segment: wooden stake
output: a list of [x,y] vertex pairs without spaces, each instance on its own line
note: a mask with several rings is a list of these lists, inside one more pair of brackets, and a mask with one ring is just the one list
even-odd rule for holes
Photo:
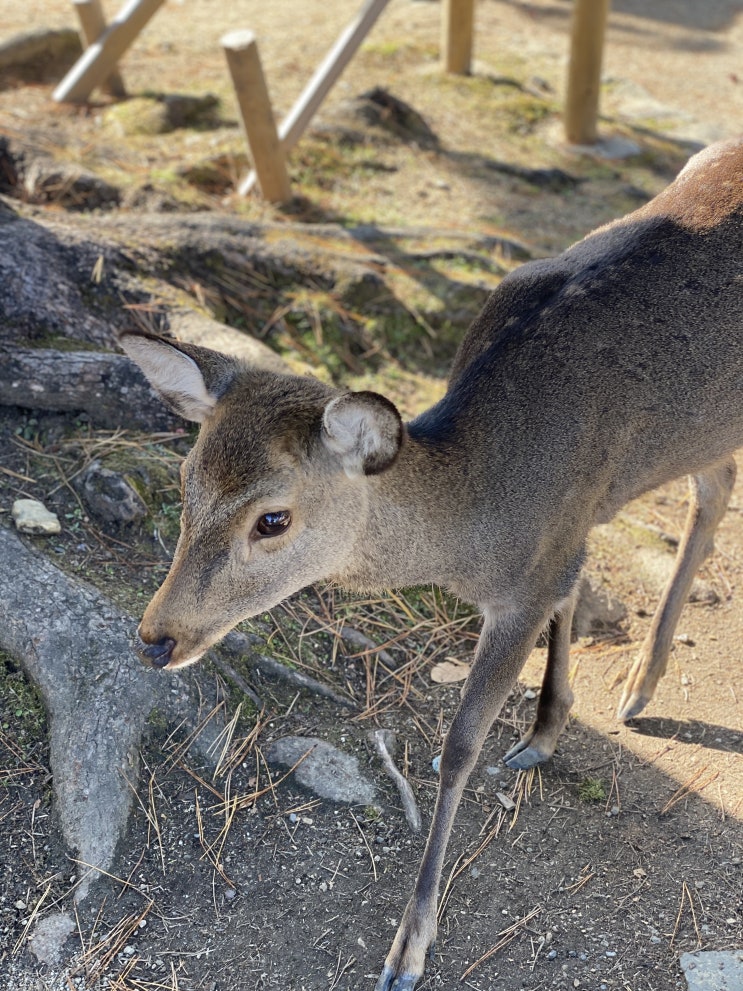
[[[365,5],[343,31],[314,74],[285,119],[281,123],[278,130],[282,148],[285,154],[296,144],[325,97],[339,77],[387,4],[388,0],[367,0]],[[247,195],[256,180],[256,173],[251,171],[239,188],[240,195]]]
[[265,199],[271,202],[283,203],[291,198],[291,189],[284,156],[276,126],[254,32],[246,30],[230,32],[221,39],[238,101],[239,110],[244,131],[249,145],[261,191]]
[[84,102],[92,91],[110,76],[116,64],[150,19],[165,0],[130,0],[96,42],[90,45],[54,91],[53,99],[58,102]]
[[473,44],[474,14],[474,0],[444,0],[442,7],[442,36],[441,40],[442,56],[442,66],[445,72],[465,75],[470,73]]
[[571,39],[571,46],[565,112],[565,132],[567,141],[573,144],[594,144],[598,139],[597,126],[602,58],[605,32],[610,0],[574,0]]
[[[83,47],[86,48],[95,43],[106,30],[106,24],[100,0],[72,0],[80,22]],[[113,70],[101,84],[101,88],[112,96],[119,98],[126,97],[126,90],[121,76],[115,66]]]

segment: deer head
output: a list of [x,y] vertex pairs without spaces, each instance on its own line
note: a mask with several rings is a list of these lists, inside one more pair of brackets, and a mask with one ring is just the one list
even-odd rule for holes
[[315,580],[341,578],[348,569],[368,514],[370,478],[394,463],[405,435],[400,415],[392,403],[373,392],[342,392],[311,378],[280,374],[251,367],[238,360],[207,349],[139,333],[126,333],[119,339],[123,350],[136,362],[168,406],[183,417],[201,424],[198,440],[181,467],[183,505],[180,534],[170,572],[146,610],[139,628],[142,660],[159,667],[175,668],[194,662],[239,621],[266,610]]

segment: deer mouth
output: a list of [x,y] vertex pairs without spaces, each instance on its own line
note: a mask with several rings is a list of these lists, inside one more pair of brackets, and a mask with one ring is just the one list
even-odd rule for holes
[[153,643],[146,643],[140,639],[136,645],[136,651],[141,660],[148,666],[162,669],[170,663],[173,657],[173,652],[176,645],[176,641],[169,637],[165,637]]

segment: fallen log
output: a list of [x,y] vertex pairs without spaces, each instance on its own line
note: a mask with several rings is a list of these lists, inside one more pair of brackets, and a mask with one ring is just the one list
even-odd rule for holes
[[96,427],[113,429],[124,425],[154,431],[169,431],[181,421],[166,410],[161,401],[157,399],[145,379],[125,356],[111,353],[86,351],[75,352],[46,349],[18,348],[0,350],[0,405],[12,405],[33,409],[72,412],[85,412]]

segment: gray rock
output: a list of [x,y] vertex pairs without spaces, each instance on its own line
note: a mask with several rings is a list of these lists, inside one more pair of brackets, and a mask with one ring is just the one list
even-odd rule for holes
[[609,594],[606,590],[600,587],[588,577],[584,577],[581,582],[578,600],[573,620],[573,631],[577,637],[587,636],[592,633],[612,628],[626,618],[627,610],[622,602]]
[[270,747],[267,754],[269,762],[284,768],[292,768],[301,760],[294,773],[295,782],[319,797],[333,801],[351,804],[369,805],[376,801],[376,790],[374,784],[363,775],[356,758],[343,752],[326,742],[314,737],[287,737],[274,742]]
[[[133,802],[130,783],[138,780],[140,743],[148,715],[155,707],[171,721],[193,720],[197,710],[191,672],[168,674],[145,669],[132,653],[130,645],[136,622],[94,589],[65,575],[40,553],[28,547],[10,529],[0,526],[0,647],[20,662],[41,693],[50,718],[50,749],[56,812],[65,840],[82,863],[94,866],[85,870],[75,891],[76,902],[84,900],[100,871],[109,871]],[[209,747],[219,732],[210,722],[198,737],[197,744]]]
[[103,116],[103,125],[119,137],[164,134],[179,128],[191,127],[195,128],[212,126],[218,121],[219,99],[211,94],[197,96],[185,94],[165,94],[145,97],[137,97],[118,103],[106,110]]
[[689,597],[688,602],[703,605],[716,605],[719,601],[719,596],[713,587],[708,583],[700,579],[695,579]]
[[62,959],[64,944],[69,936],[76,930],[76,924],[72,917],[66,912],[56,912],[39,919],[29,939],[28,944],[30,950],[40,963],[51,965],[59,964]]
[[89,513],[104,523],[128,524],[147,515],[147,508],[143,500],[123,475],[113,470],[102,467],[100,461],[93,461],[78,479],[76,487]]
[[40,501],[29,499],[18,499],[13,503],[12,514],[16,527],[20,532],[37,535],[52,535],[61,533],[61,527],[58,517],[47,509]]
[[114,207],[119,205],[121,197],[119,189],[93,173],[74,166],[56,163],[50,159],[40,158],[34,160],[28,168],[24,183],[26,195],[29,201],[36,204],[55,204],[71,210],[88,210]]
[[[676,563],[676,554],[670,554],[661,547],[652,545],[645,547],[641,547],[636,554],[636,560],[641,569],[643,580],[659,597],[671,577]],[[689,596],[689,602],[706,605],[714,605],[719,601],[719,597],[712,586],[700,578],[695,578]],[[658,529],[643,524],[642,529],[648,533],[657,535],[666,545],[673,539]]]
[[74,61],[83,52],[78,32],[71,28],[53,29],[42,28],[14,36],[0,44],[0,73],[7,72],[20,75],[24,78],[42,80],[48,77],[50,72]]
[[619,160],[639,155],[643,149],[638,143],[620,135],[610,135],[591,145],[571,145],[567,146],[572,153],[603,160]]
[[680,964],[688,983],[689,991],[743,991],[743,950],[731,951],[700,951],[682,954]]
[[414,108],[381,87],[375,88],[340,106],[334,113],[333,124],[319,129],[346,143],[379,143],[380,139],[386,143],[392,140],[423,148],[437,149],[440,143],[438,138],[424,119]]

